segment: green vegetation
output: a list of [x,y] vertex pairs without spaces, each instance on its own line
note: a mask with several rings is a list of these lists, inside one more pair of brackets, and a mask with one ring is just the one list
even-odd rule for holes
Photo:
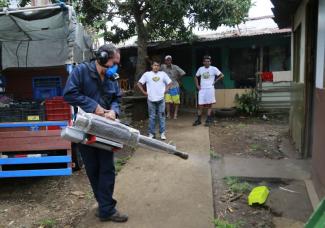
[[126,156],[128,157],[120,158],[119,158],[114,161],[115,163],[115,170],[116,174],[120,172],[122,168],[127,162],[131,157],[132,156]]
[[210,150],[210,158],[212,159],[216,159],[216,160],[221,158],[221,156],[219,154],[212,150]]
[[7,7],[8,5],[8,0],[0,0],[0,7]]
[[51,228],[56,226],[56,221],[53,219],[44,219],[39,222],[39,227],[46,228]]
[[236,126],[239,128],[245,128],[247,125],[243,123],[241,123]]
[[94,198],[94,195],[92,191],[88,191],[86,194],[86,199],[90,200]]
[[259,110],[259,100],[257,94],[258,93],[254,90],[252,90],[248,93],[245,93],[240,96],[237,93],[235,97],[236,106],[239,111],[244,114],[248,114],[248,115],[252,116],[257,114]]
[[235,26],[244,21],[248,16],[248,12],[252,4],[251,0],[229,0],[225,1],[205,0],[172,0],[168,1],[154,0],[141,0],[137,1],[133,0],[116,1],[106,0],[87,1],[81,0],[71,0],[78,16],[78,20],[82,23],[89,29],[93,30],[94,34],[98,33],[106,41],[118,43],[137,35],[137,41],[138,57],[135,75],[140,75],[145,71],[148,58],[147,46],[149,41],[164,41],[187,40],[191,42],[196,39],[192,31],[198,26],[201,28],[215,30],[222,25]]
[[241,221],[234,223],[229,223],[228,221],[220,219],[214,219],[213,223],[215,226],[215,228],[238,228],[242,227],[244,223]]
[[232,192],[237,193],[249,193],[247,192],[251,191],[252,187],[249,183],[244,181],[244,182],[239,180],[238,178],[234,177],[225,177],[224,180],[226,184]]
[[256,144],[251,144],[250,147],[250,149],[255,150],[259,149],[260,147],[260,145]]

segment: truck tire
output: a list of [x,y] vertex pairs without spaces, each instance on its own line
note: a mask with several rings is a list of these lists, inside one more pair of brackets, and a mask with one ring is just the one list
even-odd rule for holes
[[224,108],[222,109],[217,109],[214,111],[216,116],[219,117],[234,117],[237,113],[237,112],[236,108]]

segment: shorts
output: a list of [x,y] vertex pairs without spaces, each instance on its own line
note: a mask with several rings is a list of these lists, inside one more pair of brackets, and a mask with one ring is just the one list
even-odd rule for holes
[[165,102],[168,103],[180,104],[180,101],[179,88],[173,88],[169,90],[165,95]]
[[216,103],[215,94],[215,88],[201,88],[198,95],[198,104],[202,106],[208,105],[212,105],[212,104]]
[[167,93],[166,95],[165,93],[165,102],[168,103],[180,104],[180,97],[179,95],[175,95],[173,96]]

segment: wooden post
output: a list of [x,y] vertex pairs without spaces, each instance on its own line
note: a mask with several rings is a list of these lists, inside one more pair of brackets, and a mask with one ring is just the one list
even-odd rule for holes
[[235,87],[235,84],[233,80],[231,80],[231,75],[229,67],[229,48],[227,47],[222,47],[221,49],[222,63],[221,67],[222,69],[222,73],[223,73],[225,78],[224,79],[224,89],[231,89]]
[[264,50],[263,46],[261,47],[260,48],[260,61],[259,72],[263,72],[263,67],[264,63],[263,62]]

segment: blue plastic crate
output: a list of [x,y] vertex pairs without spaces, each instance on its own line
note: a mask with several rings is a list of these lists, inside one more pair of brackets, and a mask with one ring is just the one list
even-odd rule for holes
[[33,96],[34,100],[43,100],[51,98],[56,96],[60,96],[61,94],[61,88],[57,88],[53,87],[52,88],[42,87],[38,87],[33,89]]
[[33,96],[34,100],[39,100],[37,101],[48,99],[57,96],[61,96],[62,94],[62,90],[61,77],[57,76],[58,77],[34,77],[33,80]]

